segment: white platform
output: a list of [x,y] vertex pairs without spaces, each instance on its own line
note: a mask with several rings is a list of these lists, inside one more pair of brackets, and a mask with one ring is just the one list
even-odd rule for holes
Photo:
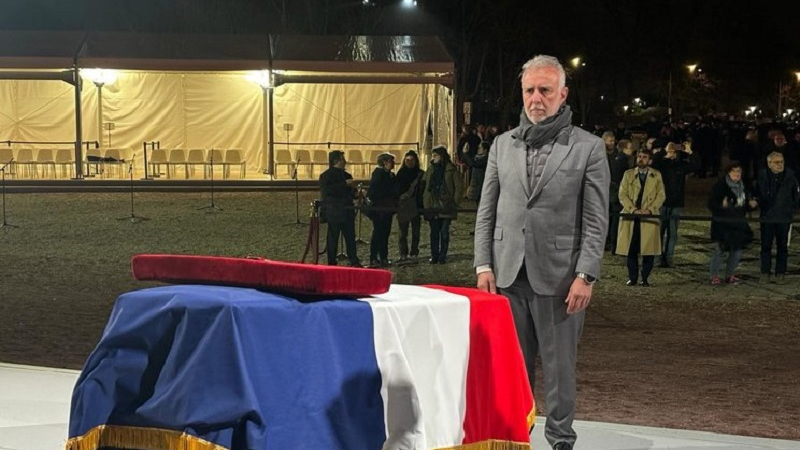
[[[79,373],[74,371],[4,364],[0,363],[0,450],[63,450],[67,436],[71,393]],[[800,450],[800,442],[792,441],[754,438],[693,431],[677,430],[579,421],[574,425],[580,436],[575,450],[700,450]],[[532,437],[533,450],[549,450],[543,435],[543,418],[538,418]]]

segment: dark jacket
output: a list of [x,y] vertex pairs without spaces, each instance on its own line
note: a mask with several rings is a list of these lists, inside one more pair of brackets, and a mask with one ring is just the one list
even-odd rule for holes
[[[425,187],[423,195],[424,203],[424,207],[427,211],[425,215],[427,221],[433,218],[447,219],[457,219],[457,214],[458,204],[463,195],[463,182],[461,176],[453,163],[449,162],[444,166],[444,175],[439,186],[432,182],[436,164],[432,162],[424,175]],[[432,210],[439,210],[438,212]]]
[[482,187],[485,177],[485,173],[488,162],[488,152],[481,155],[476,155],[473,160],[472,171],[469,190],[470,190],[470,200],[478,202],[480,199]]
[[[610,180],[609,203],[618,206],[620,205],[619,194],[620,184],[626,171],[633,167],[632,160],[629,156],[622,152],[615,150],[613,154],[614,156],[612,160],[609,160]],[[608,152],[606,157],[609,157]]]
[[[713,187],[707,205],[712,214],[712,219],[710,235],[712,240],[719,243],[724,250],[743,249],[753,240],[752,230],[746,220],[746,213],[750,209],[748,203],[752,198],[746,190],[744,205],[736,207],[736,196],[726,182],[726,176],[723,176]],[[728,207],[723,207],[723,201],[726,197],[728,201]]]
[[423,181],[424,171],[418,167],[410,168],[403,166],[397,172],[396,179],[399,195],[397,214],[397,218],[399,222],[406,222],[411,220],[419,215],[419,210],[423,205]]
[[369,184],[367,196],[370,199],[370,208],[378,208],[377,214],[393,214],[397,206],[397,202],[399,195],[395,174],[380,167],[376,167],[373,172]]
[[790,223],[793,219],[794,212],[800,202],[800,188],[793,169],[786,169],[777,175],[768,169],[761,169],[758,173],[756,189],[763,222],[782,223]]
[[675,159],[666,158],[666,151],[660,151],[654,155],[652,167],[661,172],[664,184],[666,198],[663,206],[668,207],[683,207],[685,202],[685,185],[686,175],[696,171],[700,165],[692,156],[697,154],[689,155],[682,151],[678,152]]
[[335,167],[331,167],[320,175],[319,181],[321,198],[321,203],[320,218],[322,222],[327,222],[340,223],[354,220],[353,200],[356,194],[356,190],[347,185],[346,180],[353,178],[351,174],[342,169]]

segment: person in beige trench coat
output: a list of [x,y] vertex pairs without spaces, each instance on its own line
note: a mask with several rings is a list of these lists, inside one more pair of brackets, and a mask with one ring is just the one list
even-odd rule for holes
[[653,268],[655,255],[660,255],[661,251],[660,225],[658,216],[659,210],[665,200],[665,192],[662,177],[660,172],[650,167],[652,154],[649,150],[643,149],[638,152],[635,167],[626,171],[620,184],[619,197],[623,214],[648,215],[653,215],[657,217],[641,218],[622,217],[620,221],[617,243],[616,253],[620,255],[627,255],[627,266],[629,278],[626,284],[630,286],[635,286],[639,278],[639,263],[638,256],[642,254],[641,279],[640,285],[649,286],[648,278]]

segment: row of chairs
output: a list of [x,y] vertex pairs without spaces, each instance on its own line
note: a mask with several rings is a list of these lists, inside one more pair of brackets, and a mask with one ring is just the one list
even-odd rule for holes
[[45,148],[41,149],[23,148],[16,149],[8,148],[0,148],[0,165],[4,165],[13,159],[13,163],[6,168],[6,174],[12,177],[20,176],[30,178],[38,178],[41,174],[41,178],[56,177],[59,172],[64,177],[74,177],[74,149],[68,148]]
[[[318,150],[298,149],[294,150],[294,154],[288,149],[278,149],[275,153],[275,166],[277,173],[282,165],[287,167],[287,173],[291,173],[292,167],[296,165],[305,168],[305,173],[309,178],[313,178],[315,167],[328,168],[328,150]],[[348,162],[348,166],[354,170],[359,169],[361,175],[366,176],[370,167],[376,164],[379,155],[388,151],[384,150],[369,150],[351,149],[345,151],[345,156]],[[401,163],[404,151],[399,150],[390,150],[387,152],[393,154],[398,165]]]
[[[246,162],[241,149],[212,149],[208,150],[202,149],[153,149],[149,154],[148,162],[152,174],[159,176],[163,174],[168,178],[172,177],[177,167],[183,166],[185,178],[189,178],[194,175],[195,166],[203,167],[204,178],[208,178],[216,167],[221,167],[223,178],[229,178],[232,167],[237,167],[239,171],[239,177],[243,179],[246,177]],[[160,171],[163,165],[165,172]]]

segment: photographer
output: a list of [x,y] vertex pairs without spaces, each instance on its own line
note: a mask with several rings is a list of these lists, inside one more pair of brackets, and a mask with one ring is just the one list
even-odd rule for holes
[[682,144],[671,142],[667,143],[664,149],[655,149],[652,167],[661,172],[666,196],[664,203],[659,210],[660,216],[660,231],[662,246],[659,267],[667,268],[673,265],[674,251],[678,236],[678,228],[685,201],[685,179],[688,174],[697,171],[699,163],[694,156],[691,147],[691,143],[687,141]]
[[350,266],[361,267],[357,252],[354,221],[355,215],[353,201],[359,194],[354,187],[355,184],[352,175],[345,171],[346,161],[343,151],[336,150],[329,152],[329,168],[321,174],[319,180],[321,199],[320,222],[327,223],[327,231],[326,252],[328,265],[337,265],[338,242],[340,234],[344,236],[347,257]]

